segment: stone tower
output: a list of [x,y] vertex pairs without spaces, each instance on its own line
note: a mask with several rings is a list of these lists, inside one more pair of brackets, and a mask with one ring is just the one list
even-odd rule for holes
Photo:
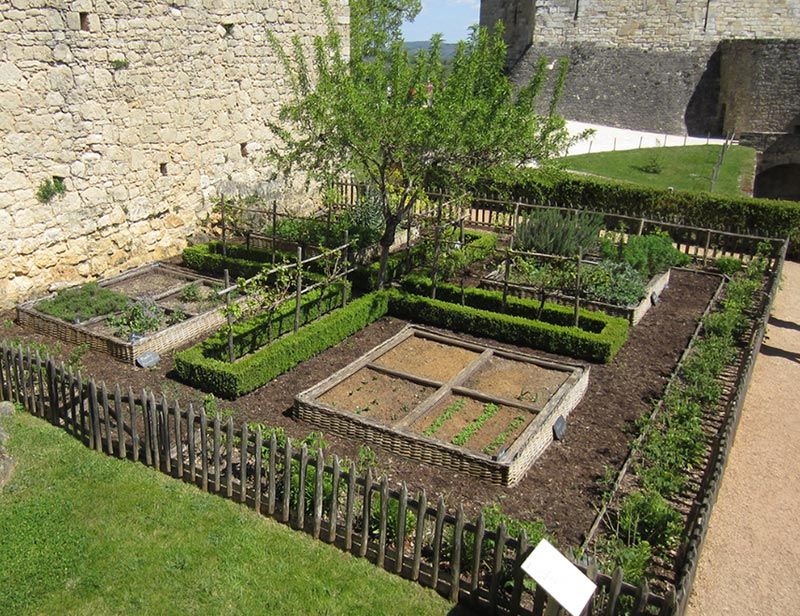
[[[541,56],[570,58],[570,69],[560,111],[570,119],[659,132],[723,135],[735,133],[742,142],[753,144],[763,152],[759,171],[767,172],[771,167],[800,164],[800,0],[481,0],[481,25],[489,27],[503,19],[509,52],[509,69],[514,80],[526,81]],[[767,196],[800,196],[800,179],[795,186],[762,190]],[[800,167],[786,167],[781,173],[799,178]]]

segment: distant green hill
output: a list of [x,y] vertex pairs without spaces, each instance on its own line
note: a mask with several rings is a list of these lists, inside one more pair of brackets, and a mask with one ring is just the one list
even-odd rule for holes
[[[413,55],[419,51],[428,49],[430,45],[430,41],[406,41],[405,44],[410,54]],[[455,53],[458,44],[452,43],[442,43],[441,48],[441,54],[443,59],[446,60],[452,59]]]

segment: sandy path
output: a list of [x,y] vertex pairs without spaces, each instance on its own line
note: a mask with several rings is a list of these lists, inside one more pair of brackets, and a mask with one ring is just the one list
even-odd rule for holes
[[800,614],[800,483],[800,263],[786,262],[784,270],[784,279],[775,304],[764,344],[755,366],[753,378],[709,528],[687,614],[692,616]]

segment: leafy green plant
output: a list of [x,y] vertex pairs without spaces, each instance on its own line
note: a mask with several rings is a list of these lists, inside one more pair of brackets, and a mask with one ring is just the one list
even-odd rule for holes
[[719,257],[714,262],[715,267],[722,273],[729,277],[732,277],[742,269],[742,261],[734,257]]
[[196,302],[201,300],[200,286],[200,282],[192,282],[181,290],[179,297],[180,301],[190,303]]
[[132,335],[142,335],[156,331],[162,327],[165,319],[164,311],[155,302],[148,300],[139,300],[128,304],[119,315],[108,316],[108,323],[114,330],[116,336],[123,338],[127,338]]
[[493,455],[501,445],[503,445],[507,440],[525,421],[526,417],[522,415],[519,415],[512,420],[506,428],[499,434],[486,446],[481,450],[488,455]]
[[637,584],[644,580],[648,565],[652,556],[652,549],[650,544],[646,541],[627,543],[619,536],[612,534],[598,538],[594,547],[595,556],[603,571],[612,571],[619,567],[623,570],[623,578],[626,582]]
[[66,191],[66,187],[63,178],[54,177],[51,179],[47,179],[42,181],[36,191],[36,197],[39,202],[44,204],[49,202],[56,196],[63,195]]
[[673,266],[681,266],[690,262],[690,257],[674,248],[671,237],[665,232],[639,236],[631,235],[622,250],[622,257],[626,262],[648,278],[666,270]]
[[637,270],[627,263],[604,260],[598,266],[582,269],[582,295],[588,299],[620,306],[629,306],[637,304],[644,298],[647,282]]
[[377,465],[377,455],[373,449],[367,445],[361,443],[358,448],[356,465],[357,471],[361,474],[365,473],[368,469],[374,469]]
[[166,319],[167,325],[172,326],[187,320],[189,316],[186,311],[180,308],[176,308],[167,313]]
[[118,59],[113,59],[109,62],[114,70],[121,70],[129,68],[129,61],[124,58],[116,58]]
[[71,372],[74,373],[85,371],[85,367],[82,360],[84,356],[89,349],[89,343],[80,343],[71,350],[64,362],[65,367]]
[[572,257],[592,251],[598,246],[599,234],[604,222],[602,215],[582,212],[572,213],[550,208],[535,210],[521,219],[514,236],[514,245],[517,250]]
[[444,425],[448,421],[457,413],[463,409],[466,403],[463,398],[455,401],[447,407],[444,410],[423,432],[424,435],[429,437],[435,435]]
[[485,403],[482,413],[457,434],[453,438],[451,442],[455,445],[462,446],[466,444],[483,426],[491,418],[499,411],[498,405],[491,403]]
[[56,293],[55,297],[38,302],[35,307],[39,311],[71,323],[76,323],[125,309],[130,301],[126,296],[109,289],[100,286],[95,281],[80,286],[61,290]]
[[670,547],[676,545],[681,529],[681,516],[679,512],[672,508],[662,495],[656,492],[647,490],[634,492],[624,498],[619,506],[618,521],[622,533],[640,540],[646,541],[651,545]]

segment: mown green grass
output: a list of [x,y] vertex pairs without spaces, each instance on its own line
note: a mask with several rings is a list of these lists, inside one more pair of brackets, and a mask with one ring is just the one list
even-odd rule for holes
[[[589,154],[566,157],[561,159],[566,169],[588,173],[607,178],[632,182],[662,189],[672,187],[677,190],[710,191],[712,174],[720,153],[721,145],[701,145],[695,146],[658,148]],[[742,186],[752,186],[756,150],[741,146],[731,146],[727,152],[716,183],[712,192],[723,195],[742,196]],[[643,169],[654,160],[661,166],[661,173],[649,173]]]
[[378,569],[373,565],[259,516],[252,511],[131,462],[112,459],[85,448],[67,434],[27,414],[18,413],[2,422],[11,439],[8,448],[17,461],[15,474],[0,494],[0,613],[5,614],[386,614],[447,614],[452,606],[433,592]]

